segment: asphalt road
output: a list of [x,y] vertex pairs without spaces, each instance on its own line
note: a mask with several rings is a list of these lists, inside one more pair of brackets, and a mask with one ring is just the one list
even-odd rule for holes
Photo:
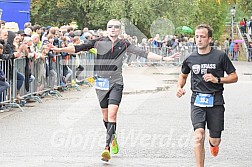
[[[43,103],[35,103],[34,107],[24,107],[25,112],[21,112],[17,109],[7,113],[0,113],[0,167],[76,167],[123,166],[176,167],[180,166],[185,167],[191,167],[195,166],[193,151],[193,131],[190,120],[190,106],[189,102],[190,96],[189,81],[186,86],[187,92],[185,96],[179,99],[175,95],[176,87],[174,81],[179,71],[179,67],[160,67],[156,68],[147,68],[143,70],[138,68],[129,68],[125,70],[125,94],[123,98],[118,117],[117,133],[120,152],[116,155],[113,155],[109,163],[105,163],[100,160],[100,155],[104,147],[105,139],[105,130],[95,93],[93,88],[81,88],[81,91],[72,90],[62,93],[63,97],[58,98],[52,97],[43,98]],[[225,92],[224,94],[226,103],[225,124],[225,131],[223,132],[219,155],[215,158],[210,155],[208,141],[205,142],[206,150],[206,167],[252,167],[252,155],[251,146],[252,132],[251,134],[252,124],[251,110],[252,101],[250,97],[252,93],[252,63],[242,62],[234,62],[239,76],[239,82],[234,84],[225,85]],[[156,91],[156,87],[161,87],[169,88],[165,91]],[[162,80],[169,80],[168,84]],[[149,82],[143,81],[144,77]],[[135,81],[135,86],[131,85]]]

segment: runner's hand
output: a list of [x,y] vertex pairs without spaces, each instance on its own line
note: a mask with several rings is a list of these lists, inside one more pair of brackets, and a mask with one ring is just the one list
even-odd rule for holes
[[180,57],[180,53],[178,52],[176,53],[171,56],[167,57],[163,57],[163,60],[166,61],[173,61],[175,57],[176,58],[179,58]]
[[183,96],[186,92],[185,89],[181,88],[177,88],[177,95],[176,93],[177,97],[181,98],[179,97]]
[[205,74],[202,76],[204,81],[207,82],[218,83],[218,79],[210,73],[206,73],[208,74]]
[[169,57],[174,58],[179,58],[181,56],[180,52],[177,52],[175,53],[171,56]]

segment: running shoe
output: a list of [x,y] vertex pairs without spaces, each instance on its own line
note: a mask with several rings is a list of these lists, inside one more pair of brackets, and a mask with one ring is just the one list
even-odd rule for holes
[[107,146],[103,151],[101,156],[102,156],[101,160],[104,161],[108,162],[110,159],[111,158],[110,153],[110,148]]
[[114,134],[114,137],[111,143],[111,150],[113,154],[117,154],[119,151],[118,145],[117,141],[116,134]]
[[211,146],[210,144],[210,149],[212,156],[216,157],[217,156],[219,151],[219,147],[217,146]]

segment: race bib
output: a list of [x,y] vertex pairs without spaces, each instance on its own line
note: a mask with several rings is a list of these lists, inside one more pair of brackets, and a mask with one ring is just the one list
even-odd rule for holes
[[97,78],[95,81],[95,88],[101,90],[109,90],[109,79],[105,78]]
[[195,106],[204,107],[213,107],[214,101],[214,95],[212,94],[204,94],[201,93],[197,94],[194,104]]

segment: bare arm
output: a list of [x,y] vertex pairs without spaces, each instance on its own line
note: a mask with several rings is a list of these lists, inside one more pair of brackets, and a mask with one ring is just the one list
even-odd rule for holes
[[133,45],[130,45],[130,43],[128,49],[127,47],[127,52],[129,52],[137,55],[143,57],[148,58],[146,59],[159,60],[170,61],[175,60],[173,59],[180,56],[180,53],[176,53],[171,56],[167,57],[164,57],[159,55],[152,52],[147,52],[145,51],[141,48],[137,46]]
[[238,81],[238,76],[236,72],[234,72],[227,75],[227,76],[219,78],[221,79],[221,82],[219,83],[225,83],[226,84],[230,83],[234,83]]
[[75,47],[73,46],[67,46],[69,47],[59,48],[55,47],[51,47],[51,50],[55,52],[66,52],[71,54],[75,53]]
[[98,38],[94,40],[90,40],[89,42],[77,45],[70,46],[62,48],[58,48],[52,45],[49,46],[51,49],[52,50],[56,52],[64,52],[72,54],[75,53],[82,51],[88,51],[90,49],[94,48],[95,44],[99,39]]
[[149,52],[147,56],[148,59],[159,60],[171,61],[175,59],[173,58],[175,58],[180,56],[180,52],[179,54],[178,52],[172,55],[173,56],[165,57],[161,56],[152,52]]
[[[234,72],[227,75],[228,76],[222,77],[220,79],[220,83],[226,84],[230,83],[234,83],[238,81],[238,76],[236,72]],[[209,73],[210,74],[207,74],[203,75],[203,79],[207,82],[218,83],[218,78]]]
[[180,97],[186,93],[184,89],[183,88],[186,83],[186,82],[188,75],[189,74],[185,74],[181,73],[179,76],[177,83],[177,94],[176,92],[177,97]]

